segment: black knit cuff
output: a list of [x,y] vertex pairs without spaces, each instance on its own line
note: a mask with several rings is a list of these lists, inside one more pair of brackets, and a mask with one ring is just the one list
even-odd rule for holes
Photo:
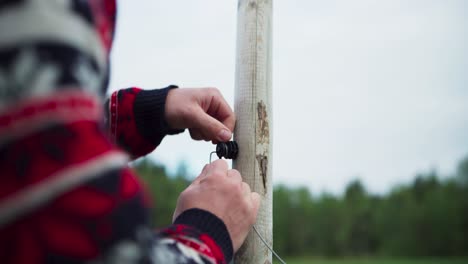
[[182,224],[186,225],[191,226],[197,229],[201,232],[208,234],[221,248],[224,254],[226,262],[229,263],[233,255],[233,245],[226,226],[220,218],[209,212],[204,210],[194,208],[196,209],[190,209],[185,211],[176,218],[174,224]]
[[138,131],[142,136],[153,144],[158,145],[165,135],[172,135],[180,133],[184,131],[184,129],[171,129],[165,118],[165,107],[167,95],[170,89],[178,88],[174,85],[172,85],[162,89],[144,90],[140,91],[136,96],[133,108],[134,112],[136,126]]

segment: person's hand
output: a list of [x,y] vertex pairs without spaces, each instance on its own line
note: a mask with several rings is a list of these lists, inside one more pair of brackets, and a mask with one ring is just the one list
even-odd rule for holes
[[167,96],[165,108],[165,117],[167,122],[172,129],[183,129],[188,128],[193,139],[198,140],[212,141],[215,143],[229,141],[231,137],[235,124],[235,115],[230,107],[217,89],[213,88],[184,88],[182,89],[174,89],[170,90]]
[[233,243],[234,251],[238,250],[244,241],[251,227],[255,223],[260,202],[260,196],[255,192],[251,192],[249,185],[242,181],[240,173],[236,170],[229,170],[226,161],[222,160],[218,160],[206,165],[201,173],[192,183],[188,188],[183,191],[179,197],[173,219],[174,220],[184,211],[189,209],[196,208],[202,209],[210,212],[217,216],[225,223]]

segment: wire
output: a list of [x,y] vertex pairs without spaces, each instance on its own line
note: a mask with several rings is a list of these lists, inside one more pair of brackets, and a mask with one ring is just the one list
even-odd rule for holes
[[214,151],[210,153],[209,160],[209,165],[211,163],[212,159],[212,154],[216,154],[216,151]]
[[286,264],[287,263],[283,260],[281,258],[273,249],[265,240],[260,234],[256,228],[254,224],[253,227],[253,229],[258,236],[264,244],[275,256],[282,264]]
[[[211,152],[209,156],[209,163],[211,163],[213,154],[218,154],[219,158],[224,157],[230,159],[234,159],[237,157],[238,151],[238,146],[236,142],[234,141],[229,141],[231,142],[223,143],[219,143],[217,146],[216,151]],[[260,234],[256,228],[253,224],[253,229],[263,243],[274,255],[282,264],[286,264],[287,263],[283,260],[281,258],[266,241]]]

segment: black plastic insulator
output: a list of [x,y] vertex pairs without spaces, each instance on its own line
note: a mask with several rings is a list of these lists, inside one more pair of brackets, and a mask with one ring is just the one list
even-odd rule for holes
[[238,155],[238,150],[239,150],[237,142],[233,141],[227,141],[229,142],[224,142],[218,143],[216,149],[216,153],[219,158],[223,158],[223,157],[227,159],[236,159]]

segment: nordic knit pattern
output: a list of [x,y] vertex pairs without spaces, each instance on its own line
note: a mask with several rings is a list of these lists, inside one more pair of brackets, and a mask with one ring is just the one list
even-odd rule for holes
[[114,32],[116,5],[114,0],[2,0],[0,4],[0,263],[228,263],[232,257],[232,244],[225,225],[221,220],[207,211],[192,209],[181,214],[173,225],[159,232],[151,231],[148,220],[148,199],[135,173],[125,165],[130,158],[137,158],[154,150],[165,135],[182,132],[169,129],[164,119],[164,108],[167,91],[176,87],[172,86],[165,89],[146,91],[135,87],[114,92],[107,101],[103,99],[107,89],[109,70],[109,56]]

